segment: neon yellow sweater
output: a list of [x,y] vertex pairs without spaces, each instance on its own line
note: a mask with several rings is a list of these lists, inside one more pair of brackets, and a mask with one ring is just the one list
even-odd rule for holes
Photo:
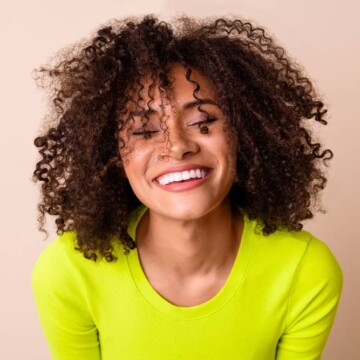
[[[66,232],[48,245],[38,259],[32,274],[33,291],[39,315],[53,359],[60,360],[172,360],[176,359],[187,360],[271,360],[311,360],[320,358],[334,320],[343,284],[343,274],[335,257],[324,243],[305,230],[298,232],[277,231],[267,237],[255,230],[256,220],[249,220],[245,213],[243,235],[238,253],[229,277],[220,292],[210,300],[197,306],[185,307],[177,306],[167,301],[153,288],[143,272],[136,248],[124,256],[121,243],[115,249],[119,260],[115,263],[108,263],[104,260],[96,263],[84,258],[82,254],[74,249],[75,232]],[[136,226],[147,208],[142,206],[133,212],[128,231],[135,241]]]

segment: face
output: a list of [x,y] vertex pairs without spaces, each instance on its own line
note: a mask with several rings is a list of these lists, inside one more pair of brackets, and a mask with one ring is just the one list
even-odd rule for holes
[[149,108],[148,88],[152,81],[146,77],[141,81],[145,86],[141,94],[143,100],[138,103],[142,107],[136,108],[134,102],[128,103],[126,116],[133,113],[120,135],[126,146],[119,151],[123,161],[125,174],[135,194],[142,203],[159,216],[185,221],[200,218],[213,211],[228,201],[228,194],[234,181],[236,158],[235,147],[230,145],[224,130],[225,119],[220,107],[216,105],[215,94],[211,83],[198,72],[192,69],[191,78],[199,83],[200,91],[196,93],[198,98],[211,100],[200,105],[208,114],[200,112],[193,94],[196,85],[185,79],[185,69],[180,65],[174,64],[169,72],[173,82],[171,102],[161,101],[158,87],[154,86],[150,106],[152,110],[148,115],[149,121],[144,129],[143,125],[145,117],[140,111]]

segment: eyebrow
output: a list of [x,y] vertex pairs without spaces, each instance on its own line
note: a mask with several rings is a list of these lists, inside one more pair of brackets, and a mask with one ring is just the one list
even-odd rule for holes
[[[194,101],[184,104],[182,110],[187,110],[201,104],[210,104],[215,105],[219,107],[219,105],[215,100],[207,98],[203,98],[205,99],[198,99]],[[157,111],[153,109],[148,109],[144,110],[139,110],[130,112],[129,117],[140,116],[153,114],[158,112]]]

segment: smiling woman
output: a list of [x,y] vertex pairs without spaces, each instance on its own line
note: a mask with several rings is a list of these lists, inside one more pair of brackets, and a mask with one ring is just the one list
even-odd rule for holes
[[42,231],[46,214],[55,215],[58,236],[41,254],[34,268],[32,282],[36,304],[53,359],[250,359],[304,360],[320,358],[335,318],[343,283],[341,267],[327,245],[303,228],[301,221],[312,218],[319,191],[325,188],[326,179],[322,165],[334,155],[329,149],[322,150],[306,123],[313,120],[326,125],[324,106],[310,82],[263,30],[237,18],[203,19],[177,18],[170,25],[150,15],[140,19],[128,18],[111,22],[86,43],[78,44],[60,55],[57,64],[39,69],[39,79],[49,85],[53,102],[48,129],[34,140],[42,157],[36,165],[34,181],[42,181],[39,224]]
[[[123,128],[119,135],[124,139],[124,144],[120,152],[124,165],[125,174],[137,198],[151,210],[151,214],[184,221],[199,219],[212,213],[225,200],[233,184],[236,171],[236,147],[230,145],[224,129],[225,117],[220,108],[216,103],[213,86],[196,70],[192,70],[192,79],[200,88],[196,96],[199,100],[193,101],[196,86],[186,78],[186,72],[180,64],[173,64],[169,70],[169,74],[173,79],[171,96],[173,101],[163,105],[158,90],[153,99],[146,96],[149,91],[149,81],[144,81],[144,87],[140,94],[142,100],[136,103],[152,104],[156,102],[156,109],[144,111],[148,119],[141,118],[141,112],[129,110],[132,117],[139,116],[132,122],[127,115],[122,120]],[[131,147],[131,153],[127,150]],[[207,131],[202,131],[205,127]]]

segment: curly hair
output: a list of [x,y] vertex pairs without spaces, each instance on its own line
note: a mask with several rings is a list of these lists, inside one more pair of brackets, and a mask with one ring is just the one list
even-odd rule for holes
[[268,235],[280,228],[296,231],[302,230],[301,220],[312,218],[320,190],[323,190],[327,181],[323,167],[334,156],[330,149],[321,150],[322,145],[314,140],[310,120],[326,125],[324,104],[319,98],[311,82],[303,71],[263,29],[236,17],[195,19],[184,15],[173,18],[170,25],[151,14],[142,18],[132,17],[112,21],[101,27],[91,39],[81,41],[57,54],[54,64],[39,68],[36,73],[41,86],[50,90],[50,107],[41,136],[36,137],[34,143],[41,155],[33,175],[33,182],[42,181],[38,215],[39,230],[44,232],[45,214],[54,215],[58,236],[67,231],[77,231],[77,248],[86,258],[96,260],[103,257],[110,262],[116,260],[113,241],[122,242],[125,255],[137,246],[127,233],[128,216],[140,204],[127,179],[122,175],[123,163],[118,149],[127,146],[119,134],[126,121],[120,117],[131,98],[126,94],[137,85],[141,85],[141,78],[149,73],[161,81],[162,87],[168,87],[168,71],[171,63],[178,62],[187,69],[186,77],[189,81],[192,67],[214,83],[218,102],[226,117],[227,135],[236,141],[237,161],[237,176],[230,193],[231,204],[244,210],[250,219],[260,219],[263,234]]

